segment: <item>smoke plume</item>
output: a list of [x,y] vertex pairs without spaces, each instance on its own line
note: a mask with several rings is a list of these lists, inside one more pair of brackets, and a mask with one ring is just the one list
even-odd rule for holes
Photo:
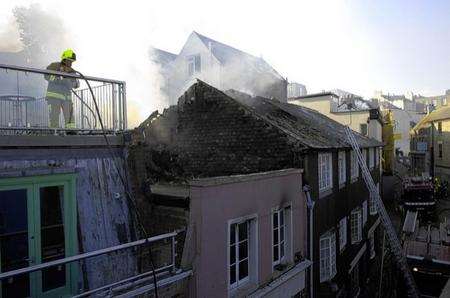
[[[0,51],[7,52],[17,52],[18,59],[9,63],[19,63],[38,68],[44,68],[51,62],[58,61],[62,51],[67,48],[72,48],[77,54],[77,61],[72,66],[86,75],[102,77],[126,81],[128,121],[128,127],[132,128],[140,124],[155,109],[161,110],[167,106],[167,100],[160,88],[164,83],[160,67],[149,59],[149,45],[142,36],[138,36],[125,32],[104,31],[101,27],[92,26],[86,31],[87,27],[79,17],[75,20],[68,18],[62,19],[57,12],[48,10],[37,4],[32,4],[28,6],[18,6],[12,10],[11,20],[5,28],[0,31]],[[9,61],[1,61],[5,64]]]
[[20,40],[19,28],[17,22],[15,18],[9,18],[8,22],[4,28],[0,31],[0,51],[3,52],[18,52],[22,50],[23,49],[23,45]]

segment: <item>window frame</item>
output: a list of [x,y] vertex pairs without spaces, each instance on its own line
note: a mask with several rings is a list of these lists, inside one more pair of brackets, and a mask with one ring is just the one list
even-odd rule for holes
[[372,232],[371,234],[370,232],[368,239],[369,237],[369,251],[370,259],[372,259],[376,256],[375,245],[374,232]]
[[368,203],[366,199],[364,202],[363,200],[362,209],[362,223],[364,227],[367,223],[368,219]]
[[[352,296],[356,297],[359,295],[360,289],[360,285],[359,287],[360,282],[359,277],[359,261],[358,261],[350,273],[351,286],[351,295],[354,295]],[[356,283],[356,287],[355,285]]]
[[346,168],[347,170],[346,161],[346,152],[344,151],[339,151],[338,154],[338,163],[339,185],[341,186],[345,184],[346,182]]
[[375,147],[374,149],[375,153],[374,152],[375,158],[375,166],[378,166],[380,161],[379,158],[380,154],[379,156],[379,147]]
[[[286,260],[287,240],[287,220],[286,222],[287,216],[287,208],[280,208],[272,212],[272,266],[278,265],[282,263]],[[273,252],[274,252],[274,246],[278,246],[277,251],[278,249],[278,259],[274,260],[275,256]],[[278,243],[275,244],[274,234],[276,229],[277,231]],[[274,224],[275,224],[274,219],[275,214],[277,214],[277,229]],[[283,218],[283,225],[280,224],[281,218]],[[283,241],[280,241],[281,237],[281,234],[283,234]],[[283,232],[281,232],[281,228],[283,228]],[[279,217],[281,213],[282,217]],[[283,255],[281,255],[282,253],[283,251]]]
[[[360,133],[364,136],[368,136],[368,124],[366,123],[360,123]],[[365,127],[365,132],[364,134],[363,127]]]
[[[76,187],[76,173],[67,173],[62,174],[39,175],[33,176],[5,178],[0,179],[0,191],[15,190],[23,189],[27,191],[27,204],[30,203],[27,207],[28,219],[28,228],[33,228],[28,233],[29,257],[35,256],[33,265],[42,264],[41,239],[41,229],[40,190],[42,187],[63,186],[63,202],[62,200],[64,234],[65,242],[65,257],[69,257],[78,254],[77,212]],[[66,281],[64,286],[56,288],[43,292],[42,285],[43,281],[41,272],[30,273],[30,295],[34,296],[49,295],[62,296],[76,294],[78,290],[78,267],[76,263],[66,264]]]
[[[320,237],[319,242],[319,274],[321,283],[330,280],[335,277],[337,272],[336,261],[336,234],[334,230],[327,232]],[[323,246],[322,245],[323,243],[327,243]]]
[[374,168],[375,164],[374,149],[376,149],[372,147],[370,148],[369,149],[369,168],[372,169]]
[[347,218],[346,216],[342,218],[339,223],[339,244],[340,252],[342,252],[345,248],[347,244]]
[[201,55],[199,54],[193,54],[195,55],[190,55],[186,57],[187,66],[187,70],[188,76],[192,76],[196,74],[201,72]]
[[[370,193],[369,202],[369,214],[372,215],[376,215],[378,212],[377,207],[374,196],[371,194]],[[376,189],[377,188],[380,195],[380,185],[379,181],[376,185]]]
[[351,150],[350,154],[351,178],[352,182],[356,181],[359,177],[359,166],[356,153],[354,150]]
[[[350,226],[351,224],[351,243],[354,244],[358,243],[362,241],[362,211],[360,207],[359,207],[351,211]],[[356,222],[355,221],[355,215],[356,217]],[[356,226],[355,228],[355,222]]]
[[[243,219],[243,220],[230,223],[228,227],[228,256],[229,256],[227,265],[228,279],[228,289],[236,289],[249,282],[250,278],[250,225],[250,219]],[[239,280],[239,263],[243,262],[247,260],[247,276]],[[247,241],[247,257],[239,260],[239,251],[240,245],[245,241]],[[247,230],[247,237],[245,240],[239,241],[239,226],[242,224],[246,224]],[[235,268],[235,282],[231,284],[231,268],[233,265]],[[235,260],[233,264],[231,260],[231,256],[232,246],[234,246],[235,256]],[[235,226],[234,233],[234,243],[230,242],[231,236],[232,226]]]
[[319,192],[324,192],[333,188],[333,172],[332,157],[332,153],[330,152],[321,152],[323,153],[318,153],[318,172],[319,188]]

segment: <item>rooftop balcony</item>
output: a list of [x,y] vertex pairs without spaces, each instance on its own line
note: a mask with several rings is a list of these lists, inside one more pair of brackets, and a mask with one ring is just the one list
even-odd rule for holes
[[[87,76],[83,78],[79,75],[25,67],[0,64],[0,135],[64,135],[68,134],[85,135],[93,135],[102,133],[101,121],[105,131],[108,135],[118,134],[127,129],[126,89],[125,82],[121,81]],[[46,97],[48,82],[47,80],[51,75],[62,81],[79,80],[79,88],[72,88],[70,96],[65,100],[73,103],[70,105],[73,110],[70,121],[66,120],[64,116],[71,113],[64,113],[62,108],[59,112],[59,116],[53,112],[53,125],[50,124],[51,110],[48,99]],[[87,81],[92,86],[92,92],[88,89]],[[95,98],[98,107],[97,111],[92,93]],[[66,122],[70,122],[74,124],[69,128]]]

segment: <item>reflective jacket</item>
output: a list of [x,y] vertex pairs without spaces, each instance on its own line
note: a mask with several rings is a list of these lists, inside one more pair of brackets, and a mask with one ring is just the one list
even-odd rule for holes
[[[46,97],[48,99],[71,100],[71,88],[79,88],[79,80],[72,78],[65,78],[60,76],[54,75],[45,75],[45,78],[48,82]],[[50,64],[47,68],[48,70],[57,71],[62,71],[62,66],[61,62],[55,62]],[[74,71],[69,71],[72,73]]]

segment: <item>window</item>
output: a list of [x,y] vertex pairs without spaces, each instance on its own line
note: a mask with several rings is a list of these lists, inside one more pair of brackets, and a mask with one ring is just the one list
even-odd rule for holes
[[231,224],[229,230],[229,241],[230,239],[229,248],[229,284],[231,288],[237,287],[249,280],[249,221],[243,221],[243,222]]
[[359,294],[360,289],[359,286],[359,261],[358,261],[352,270],[350,275],[351,281],[351,297],[357,297]]
[[[376,201],[375,203],[376,197],[372,195],[371,195],[369,199],[369,211],[371,215],[373,215],[377,214],[377,210]],[[381,195],[380,190],[380,185],[378,182],[376,186],[377,187],[379,195]]]
[[353,151],[351,151],[351,176],[352,180],[356,180],[358,178],[359,174],[359,167],[358,165],[356,153]]
[[198,55],[187,56],[187,65],[188,75],[191,76],[197,73],[201,72],[201,57],[202,56]]
[[367,149],[362,149],[362,156],[365,164],[367,165]]
[[319,185],[319,191],[324,191],[332,188],[332,154],[330,153],[322,153],[318,155],[318,159]]
[[442,121],[439,121],[438,124],[438,133],[441,134],[442,134]]
[[370,255],[370,259],[374,258],[376,254],[375,251],[374,237],[374,233],[371,233],[369,236],[369,243]]
[[367,124],[365,122],[364,124],[360,124],[360,133],[365,136],[369,135],[368,134]]
[[339,177],[339,183],[340,185],[345,183],[346,181],[346,160],[345,151],[340,151],[338,154],[338,159]]
[[351,240],[352,244],[359,243],[362,239],[362,213],[360,208],[357,208],[351,212]]
[[343,251],[344,247],[345,248],[347,241],[347,217],[345,217],[341,219],[339,223],[339,233],[340,251]]
[[377,146],[375,149],[374,147],[375,157],[375,165],[378,166],[379,164],[379,149]]
[[[75,255],[78,251],[76,215],[75,178],[74,174],[61,174],[44,176],[6,179],[0,179],[0,267],[2,272],[8,271],[49,262]],[[50,292],[59,297],[71,295],[77,284],[77,264],[73,263],[44,269],[38,275],[28,274],[12,278],[6,282],[0,283],[0,296],[7,297],[42,297]]]
[[444,142],[440,141],[438,143],[438,157],[441,158],[443,157],[443,143]]
[[333,232],[328,232],[320,237],[320,283],[331,279],[336,275],[336,238],[334,230]]
[[372,169],[374,168],[374,164],[375,160],[374,155],[374,150],[376,150],[376,148],[369,148],[369,168]]
[[364,226],[367,222],[367,214],[368,216],[367,212],[368,212],[367,200],[363,202],[363,203],[362,212],[363,210],[362,216],[363,224]]
[[272,216],[273,236],[273,265],[277,265],[284,260],[285,252],[286,235],[285,220],[285,210],[281,209],[282,210],[275,211]]

